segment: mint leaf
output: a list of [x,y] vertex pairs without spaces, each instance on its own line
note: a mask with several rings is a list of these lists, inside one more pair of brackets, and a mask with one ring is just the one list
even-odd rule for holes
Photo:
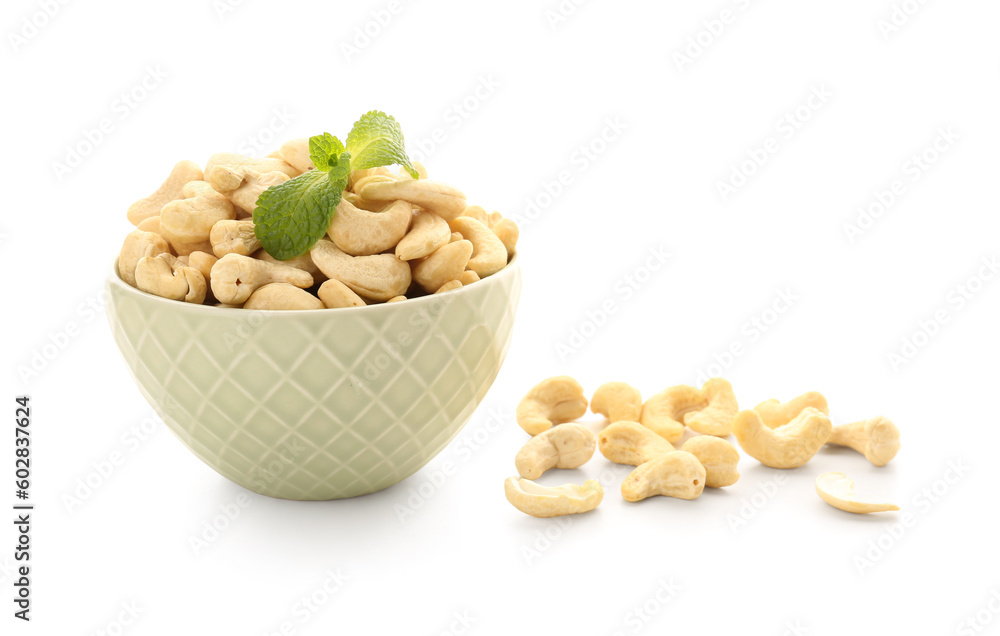
[[396,164],[404,167],[415,180],[420,176],[413,166],[406,152],[401,128],[394,118],[380,111],[370,111],[362,116],[354,125],[346,140],[346,148],[351,156],[352,170],[364,169]]
[[325,234],[347,183],[347,177],[333,178],[328,173],[321,171],[317,164],[317,170],[307,172],[283,183],[269,187],[258,197],[253,216],[256,237],[260,240],[264,249],[277,260],[286,260],[304,254]]
[[344,145],[334,136],[329,133],[323,133],[322,135],[314,136],[309,139],[310,158],[318,171],[329,172],[331,168],[338,166],[340,157],[345,150]]

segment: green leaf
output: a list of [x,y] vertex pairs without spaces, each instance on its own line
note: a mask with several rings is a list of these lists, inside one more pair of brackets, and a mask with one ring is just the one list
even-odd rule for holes
[[286,260],[305,254],[326,232],[347,184],[347,177],[331,178],[329,174],[319,170],[317,165],[317,170],[307,172],[283,183],[269,187],[259,196],[253,215],[255,234],[269,254],[279,260]]
[[309,139],[310,158],[318,171],[328,172],[333,168],[338,166],[341,155],[345,150],[344,145],[340,142],[338,138],[328,133],[323,133],[322,135],[314,136]]
[[406,152],[401,128],[394,118],[380,111],[370,111],[362,116],[354,125],[347,138],[346,149],[351,155],[351,168],[354,170],[371,168],[396,164],[404,167],[415,180],[420,176],[414,168]]

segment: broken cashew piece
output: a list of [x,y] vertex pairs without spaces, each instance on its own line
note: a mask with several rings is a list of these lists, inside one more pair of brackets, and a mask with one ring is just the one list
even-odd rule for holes
[[382,254],[363,256],[352,256],[343,252],[331,240],[321,239],[309,250],[312,259],[323,274],[329,278],[339,280],[357,294],[365,298],[380,301],[385,301],[395,296],[405,294],[411,284],[411,271],[409,265],[392,254]]
[[545,487],[527,479],[519,479],[509,476],[505,481],[505,492],[507,500],[517,509],[533,517],[546,518],[591,511],[599,505],[603,498],[603,490],[598,480],[587,480],[582,485],[566,484],[555,487]]
[[700,435],[689,439],[682,445],[681,450],[691,453],[696,457],[706,470],[706,486],[713,488],[725,487],[736,483],[740,477],[737,467],[740,457],[739,453],[734,446],[724,439],[710,435]]
[[728,437],[732,431],[732,421],[739,409],[736,397],[730,382],[722,378],[711,378],[706,381],[701,389],[707,404],[704,408],[695,412],[690,412],[684,415],[684,423],[695,432],[720,437]]
[[765,425],[773,429],[787,424],[800,414],[803,410],[809,407],[815,408],[824,414],[829,415],[829,410],[827,400],[821,393],[813,391],[802,394],[784,403],[776,399],[769,399],[755,406],[753,410],[757,411]]
[[762,463],[773,468],[795,468],[808,462],[827,441],[831,435],[832,425],[828,417],[817,409],[812,407],[807,407],[791,422],[775,429],[767,428],[757,410],[745,410],[738,413],[734,420],[733,431],[741,447],[750,455]]
[[211,289],[217,300],[225,304],[244,304],[256,290],[268,284],[281,282],[288,283],[300,288],[307,288],[313,286],[313,277],[305,271],[287,266],[273,264],[237,254],[228,254],[217,261],[211,271]]
[[464,212],[467,204],[465,195],[460,191],[443,183],[422,179],[418,180],[369,182],[356,191],[362,198],[372,201],[386,201],[403,200],[434,213],[448,221],[455,219]]
[[210,240],[215,256],[219,258],[231,253],[248,256],[261,249],[261,244],[255,234],[255,226],[252,220],[244,219],[242,220],[225,220],[217,222],[212,228],[210,234]]
[[634,421],[619,421],[611,424],[601,431],[598,437],[599,448],[602,454],[609,460],[616,463],[637,466],[675,451],[672,444],[649,429]]
[[451,232],[447,222],[442,218],[430,212],[422,211],[414,215],[411,228],[395,247],[395,255],[402,260],[409,261],[426,257],[445,245],[449,243]]
[[869,419],[833,427],[831,435],[827,442],[829,444],[849,447],[861,453],[873,464],[877,466],[884,466],[895,457],[900,448],[900,431],[893,422],[882,416],[877,416]]
[[473,253],[473,244],[465,239],[456,242],[446,244],[425,258],[418,261],[411,261],[412,267],[412,277],[425,291],[432,293],[449,281],[458,279],[466,268]]
[[853,480],[847,477],[844,473],[836,472],[827,472],[818,476],[815,483],[816,492],[825,502],[834,507],[847,512],[862,514],[868,513],[901,510],[897,505],[886,503],[878,503],[855,495],[854,491],[855,485]]
[[365,256],[378,254],[394,248],[406,234],[412,219],[412,206],[405,201],[395,201],[383,207],[382,211],[372,212],[358,208],[344,198],[340,200],[326,234],[340,250],[352,256]]
[[675,451],[642,464],[626,477],[621,487],[622,496],[626,501],[636,502],[649,497],[660,495],[689,500],[699,497],[704,490],[706,478],[706,470],[693,454],[683,451]]
[[335,279],[328,279],[319,288],[317,292],[318,297],[326,308],[362,307],[366,305],[365,301],[346,285],[340,281]]
[[137,201],[130,206],[127,212],[127,218],[132,224],[137,226],[143,221],[159,215],[163,207],[167,204],[182,197],[182,191],[185,185],[192,181],[199,181],[203,179],[203,174],[199,164],[186,160],[177,163],[162,185],[151,195]]
[[207,286],[204,277],[197,269],[188,266],[169,253],[162,253],[156,256],[147,256],[139,260],[135,270],[136,286],[142,291],[168,299],[182,301],[195,304],[202,304],[206,298]]
[[244,309],[274,310],[298,310],[323,309],[324,305],[319,299],[303,289],[287,283],[279,282],[263,285],[254,291],[243,306]]
[[642,402],[639,390],[624,382],[608,382],[599,386],[592,396],[590,407],[593,413],[603,415],[612,423],[620,421],[638,422],[642,412]]
[[570,469],[578,468],[590,460],[596,448],[596,440],[594,435],[587,427],[577,424],[565,424],[548,430],[532,438],[520,449],[515,458],[515,465],[520,477],[535,480],[551,468]]
[[516,418],[519,425],[532,436],[538,435],[552,428],[554,424],[558,424],[576,419],[585,414],[587,409],[587,401],[581,385],[570,376],[556,376],[544,380],[532,387],[519,403],[516,410]]
[[644,403],[640,418],[640,423],[671,442],[677,441],[683,434],[684,430],[683,417],[689,412],[703,409],[707,404],[704,394],[700,389],[686,385],[676,385],[668,388],[652,396]]

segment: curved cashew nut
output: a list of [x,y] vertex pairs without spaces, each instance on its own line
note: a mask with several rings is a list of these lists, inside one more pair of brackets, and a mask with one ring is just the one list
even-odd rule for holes
[[[420,179],[428,179],[428,174],[424,165],[417,161],[411,161],[412,165],[418,173]],[[398,169],[397,178],[400,180],[412,180],[413,178],[405,168],[401,167]]]
[[384,301],[396,296],[405,294],[411,283],[410,265],[391,254],[383,254],[364,256],[351,256],[341,251],[331,240],[319,240],[309,253],[319,269],[329,278],[339,280],[360,296],[373,300]]
[[900,448],[900,431],[893,422],[882,416],[877,416],[869,419],[833,427],[831,435],[827,442],[829,444],[849,447],[861,453],[873,464],[877,466],[884,466],[895,457]]
[[462,192],[443,183],[421,179],[417,180],[374,182],[369,182],[356,192],[363,198],[372,201],[392,201],[401,199],[438,215],[449,222],[464,213],[466,206],[466,197]]
[[302,270],[286,266],[273,264],[237,254],[228,254],[217,261],[211,271],[211,288],[218,301],[227,304],[244,304],[256,290],[268,284],[283,282],[302,288],[307,288],[313,286],[313,277]]
[[274,185],[278,185],[286,181],[290,178],[279,170],[266,173],[261,173],[251,169],[246,169],[243,183],[229,193],[229,198],[242,214],[246,216],[251,216],[256,208],[258,198],[265,190]]
[[449,243],[441,247],[425,258],[417,261],[411,261],[412,267],[412,278],[426,291],[430,293],[434,292],[447,282],[453,280],[457,280],[465,269],[473,252],[473,244],[465,239],[453,243]]
[[520,449],[515,458],[515,465],[520,477],[535,480],[551,468],[569,469],[578,468],[591,459],[597,446],[594,434],[587,428],[578,424],[565,424],[548,430],[532,438]]
[[472,284],[472,283],[480,281],[481,279],[477,273],[471,270],[466,270],[459,276],[458,280],[465,286]]
[[587,409],[587,400],[584,395],[582,386],[574,379],[568,376],[556,376],[544,380],[532,387],[519,403],[516,410],[516,418],[518,423],[525,431],[534,436],[552,428],[553,425],[573,420],[585,414]]
[[773,429],[787,424],[795,418],[804,410],[809,407],[815,408],[824,414],[829,414],[828,404],[825,396],[818,392],[808,392],[794,398],[788,402],[782,403],[776,399],[769,399],[755,406],[753,410],[757,411],[765,425]]
[[251,256],[256,259],[264,261],[269,263],[291,267],[305,271],[312,275],[316,279],[322,280],[325,276],[321,273],[308,252],[296,257],[283,261],[276,259],[264,250],[260,249]]
[[[212,155],[206,163],[204,171],[205,180],[220,188],[219,192],[230,192],[239,187],[245,176],[244,170],[249,169],[260,173],[281,172],[292,178],[299,175],[301,171],[295,168],[282,159],[272,157],[254,158],[234,153],[224,152]],[[223,169],[216,174],[217,167]]]
[[197,269],[186,265],[181,261],[168,253],[162,253],[156,256],[147,256],[140,259],[135,270],[136,286],[141,290],[164,298],[202,305],[206,297],[207,287],[204,277]]
[[590,406],[592,413],[604,415],[612,423],[620,421],[628,421],[637,422],[641,416],[642,402],[639,390],[624,382],[607,382],[599,387],[592,396]]
[[505,492],[507,500],[518,510],[534,517],[545,518],[586,512],[595,509],[603,500],[603,489],[597,480],[586,480],[583,485],[567,484],[555,487],[544,487],[530,480],[510,477],[505,480]]
[[843,473],[837,472],[828,472],[818,476],[815,483],[816,492],[824,501],[834,507],[848,512],[860,514],[887,511],[896,511],[901,510],[897,505],[885,503],[879,503],[863,498],[857,497],[854,493],[855,483]]
[[345,190],[342,195],[342,199],[350,202],[351,204],[360,209],[372,212],[377,212],[385,208],[386,202],[376,201],[369,201],[350,191]]
[[192,181],[199,181],[203,179],[203,174],[199,165],[194,162],[186,160],[177,163],[162,185],[151,195],[137,201],[130,206],[127,213],[128,220],[134,225],[138,226],[142,221],[159,215],[164,205],[172,201],[182,198],[182,191],[185,185]]
[[611,461],[616,463],[637,466],[675,451],[672,444],[649,429],[634,421],[617,421],[606,427],[598,436],[599,447],[602,454]]
[[244,309],[280,310],[298,310],[323,309],[324,305],[319,299],[303,289],[287,283],[280,282],[266,284],[258,288],[252,293],[243,306]]
[[211,269],[218,260],[214,255],[200,251],[192,251],[188,257],[188,265],[198,270],[202,275],[206,282],[210,281],[211,273]]
[[261,249],[261,244],[255,235],[255,227],[253,221],[248,219],[241,220],[225,220],[217,222],[212,228],[210,234],[210,240],[215,256],[220,258],[231,253],[248,256]]
[[279,157],[297,170],[303,173],[315,169],[315,167],[310,157],[309,142],[309,138],[300,138],[291,140],[283,144],[278,151]]
[[326,308],[362,307],[366,305],[365,301],[347,286],[339,280],[331,278],[324,282],[319,288],[317,294]]
[[722,378],[711,378],[702,386],[702,392],[707,403],[706,407],[695,412],[690,412],[684,415],[684,423],[695,432],[721,437],[726,437],[732,433],[732,421],[739,409],[737,401],[731,383]]
[[456,280],[449,281],[433,292],[434,294],[438,294],[456,290],[464,286],[461,281],[456,279]]
[[736,483],[740,476],[737,467],[740,458],[740,454],[733,445],[721,438],[709,435],[700,435],[689,439],[682,445],[681,449],[694,455],[706,470],[705,486],[713,488],[725,487]]
[[145,257],[154,257],[163,253],[170,254],[170,247],[165,239],[157,233],[144,231],[137,229],[129,233],[124,240],[118,259],[118,271],[122,280],[131,286],[137,287],[135,272],[138,262]]
[[489,221],[489,215],[483,207],[476,205],[470,205],[466,207],[461,216],[473,218],[490,228]]
[[807,407],[794,419],[786,425],[773,429],[766,427],[759,413],[755,410],[740,411],[734,419],[733,431],[741,447],[750,455],[765,465],[775,468],[794,468],[807,463],[827,441],[831,434],[832,426],[828,417],[814,407]]
[[486,225],[472,217],[461,216],[449,222],[450,229],[458,232],[473,245],[473,253],[466,267],[475,272],[482,278],[488,277],[504,268],[507,264],[508,257],[506,249],[498,237]]
[[622,496],[626,501],[635,502],[653,496],[660,495],[690,500],[699,497],[704,490],[706,479],[706,470],[693,454],[683,451],[675,451],[642,464],[626,477],[621,487]]
[[519,236],[519,228],[513,220],[507,219],[501,219],[490,228],[503,244],[508,254],[512,256],[515,252],[516,246]]
[[377,173],[362,177],[354,182],[351,187],[354,193],[359,193],[363,187],[370,183],[386,183],[395,182],[397,179],[390,174],[385,174]]
[[386,167],[378,167],[374,168],[353,170],[349,176],[348,185],[346,191],[353,194],[357,192],[355,188],[358,182],[367,177],[375,175],[380,175],[392,177],[393,176],[390,170]]
[[640,420],[642,424],[670,442],[676,442],[683,434],[684,430],[683,417],[686,413],[705,408],[707,401],[702,390],[686,385],[676,385],[668,388],[650,397],[643,405]]
[[428,256],[449,242],[451,231],[446,221],[432,212],[421,211],[413,216],[412,225],[408,233],[400,239],[395,249],[396,256],[402,260],[407,261],[423,258]]
[[381,211],[373,212],[357,208],[350,202],[342,198],[337,207],[328,229],[327,235],[341,251],[353,256],[365,256],[379,254],[396,246],[407,233],[413,216],[411,205],[405,201],[395,201],[383,207]]
[[176,247],[177,243],[188,244],[209,242],[212,227],[221,220],[235,219],[236,215],[233,205],[224,195],[218,193],[205,181],[192,181],[185,185],[182,191],[184,198],[173,201],[164,206],[160,215],[160,227],[162,235]]

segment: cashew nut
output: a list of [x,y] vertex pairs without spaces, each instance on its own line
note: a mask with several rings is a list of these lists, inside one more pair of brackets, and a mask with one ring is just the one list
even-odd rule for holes
[[434,294],[438,294],[460,289],[463,285],[460,280],[456,280],[448,281],[434,292]]
[[372,201],[392,201],[401,199],[436,214],[449,221],[461,215],[466,207],[466,197],[462,192],[443,183],[422,179],[418,180],[374,182],[366,183],[363,188],[355,191],[363,198]]
[[353,193],[357,193],[356,187],[357,183],[368,176],[379,175],[392,177],[393,176],[390,170],[385,167],[378,167],[374,168],[353,170],[349,177],[347,191]]
[[519,228],[515,222],[509,219],[502,219],[490,228],[503,244],[508,255],[514,255],[516,246],[519,236]]
[[[232,153],[224,152],[214,154],[208,159],[204,171],[205,180],[223,189],[219,192],[228,192],[236,189],[241,184],[244,177],[243,171],[247,169],[262,173],[267,173],[276,171],[284,173],[290,178],[300,175],[301,171],[295,168],[282,159],[270,157],[260,158],[254,158]],[[216,175],[216,168],[224,169]]]
[[[627,421],[623,420],[612,423],[599,433],[598,439],[600,451],[609,460],[616,463],[637,466],[667,454],[675,450],[672,444],[649,429],[634,421]],[[561,426],[552,430],[559,430]]]
[[205,279],[197,269],[184,265],[182,261],[168,253],[162,253],[156,256],[145,256],[138,261],[135,271],[137,287],[141,290],[164,298],[196,304],[204,303],[207,287]]
[[337,207],[327,233],[329,237],[340,250],[353,256],[365,256],[379,254],[393,248],[407,234],[413,214],[411,205],[405,201],[395,201],[383,207],[381,211],[373,212],[357,208],[350,202],[342,198]]
[[209,242],[212,227],[221,220],[235,219],[236,215],[233,205],[228,198],[214,190],[209,184],[203,181],[191,181],[182,188],[183,198],[170,202],[163,207],[160,216],[160,227],[162,235],[176,247],[177,243],[186,244]]
[[807,407],[789,423],[774,429],[767,428],[757,410],[746,410],[738,412],[733,423],[733,431],[741,447],[750,455],[765,465],[775,468],[793,468],[806,464],[827,441],[831,435],[832,425],[828,417],[817,409],[812,407]]
[[534,517],[545,518],[587,512],[596,508],[603,500],[603,490],[598,480],[587,480],[582,485],[566,484],[555,487],[542,486],[528,479],[510,477],[505,480],[505,493],[508,501],[518,510]]
[[397,179],[393,176],[389,174],[371,174],[355,181],[351,187],[354,193],[359,193],[368,183],[388,183],[395,182]]
[[395,296],[386,301],[386,303],[391,303],[403,301],[407,299],[405,295],[398,295],[400,296]]
[[486,211],[483,207],[476,205],[470,205],[466,207],[461,216],[474,218],[489,228],[489,217]]
[[473,252],[473,244],[465,240],[452,243],[448,243],[423,259],[412,261],[412,277],[426,292],[434,292],[447,282],[458,279],[466,267]]
[[218,260],[214,255],[205,252],[197,251],[192,251],[188,257],[188,265],[198,270],[202,275],[205,281],[209,281],[211,276],[211,269]]
[[458,280],[465,286],[472,284],[472,283],[480,281],[481,279],[477,273],[471,270],[465,270],[460,276]]
[[274,264],[291,267],[305,271],[312,275],[316,279],[322,280],[326,277],[320,271],[312,259],[311,255],[307,252],[297,257],[283,261],[276,259],[262,249],[253,254],[253,258]]
[[278,152],[278,156],[301,173],[316,169],[310,157],[309,142],[309,138],[300,138],[288,141],[281,146]]
[[857,497],[854,493],[855,483],[843,473],[837,472],[827,472],[818,476],[815,483],[816,492],[825,502],[834,507],[848,512],[860,514],[887,511],[897,511],[901,509],[896,505],[885,503],[877,503],[868,499]]
[[248,169],[245,172],[245,180],[236,189],[229,193],[229,198],[237,208],[244,216],[251,216],[256,208],[258,198],[265,190],[274,185],[278,185],[287,181],[290,177],[279,171],[275,171],[267,173],[261,173]]
[[873,464],[877,466],[883,466],[893,459],[900,448],[900,431],[893,422],[882,416],[878,416],[865,420],[833,427],[831,435],[826,443],[830,444],[849,447],[861,453]]
[[535,480],[551,468],[569,469],[578,468],[590,460],[594,453],[596,446],[595,435],[587,428],[578,424],[568,424],[547,430],[532,438],[520,449],[515,458],[515,465],[520,477]]
[[469,216],[461,216],[450,221],[449,226],[454,231],[460,232],[464,238],[473,244],[473,253],[467,264],[467,268],[475,272],[483,279],[506,267],[508,257],[506,249],[496,234],[483,223]]
[[291,284],[280,282],[266,284],[258,288],[252,293],[243,306],[244,309],[282,310],[298,310],[323,309],[324,305],[319,299],[308,292]]
[[621,487],[622,496],[626,501],[635,502],[653,496],[660,495],[690,500],[700,496],[705,486],[706,470],[693,454],[683,451],[674,451],[642,464],[626,477]]
[[552,428],[553,425],[573,420],[585,414],[587,409],[587,401],[581,385],[574,379],[568,376],[556,376],[544,380],[532,387],[519,403],[516,410],[516,418],[518,423],[525,431],[534,436]]
[[331,278],[323,283],[319,288],[317,294],[322,303],[327,308],[361,307],[366,306],[365,301],[341,281]]
[[[427,179],[428,175],[427,171],[423,164],[417,161],[412,161],[412,166],[418,173],[420,179]],[[412,180],[413,178],[405,168],[401,167],[398,170],[397,178],[400,180]]]
[[199,165],[191,161],[186,160],[177,163],[162,185],[151,195],[137,201],[130,206],[127,213],[127,218],[134,226],[145,220],[159,215],[164,205],[182,197],[182,191],[185,185],[192,181],[199,181],[203,179],[203,174]]
[[248,256],[261,249],[261,244],[255,234],[255,227],[252,220],[245,219],[243,220],[225,220],[217,222],[212,228],[210,234],[210,240],[215,256],[220,258],[231,253]]
[[342,199],[348,201],[357,208],[373,212],[377,212],[385,207],[386,203],[378,201],[369,201],[350,191],[345,190],[342,195]]
[[706,407],[695,412],[690,412],[684,415],[684,423],[694,431],[704,434],[722,437],[730,435],[732,431],[732,421],[739,409],[737,401],[731,383],[722,378],[711,378],[702,386],[702,392],[707,403]]
[[426,257],[449,242],[450,234],[450,229],[447,222],[442,218],[430,212],[422,211],[414,215],[411,228],[407,234],[401,238],[395,249],[396,256],[402,260],[409,261]]
[[682,445],[681,449],[694,455],[706,470],[705,486],[713,488],[725,487],[736,483],[740,476],[737,467],[740,457],[739,453],[734,446],[724,439],[709,435],[700,435],[689,439]]
[[686,413],[702,409],[708,404],[703,392],[697,388],[686,385],[676,385],[668,388],[652,396],[643,404],[640,421],[645,426],[671,442],[675,442],[683,435],[684,429],[683,418]]
[[159,234],[160,232],[160,218],[158,213],[157,215],[148,217],[143,220],[136,225],[136,229],[146,232],[153,232]]
[[603,415],[612,423],[620,421],[628,421],[637,422],[641,416],[642,404],[640,392],[630,385],[624,382],[609,382],[600,386],[594,393],[591,399],[590,409],[593,413]]
[[351,256],[341,251],[331,240],[319,240],[310,251],[313,260],[319,268],[327,277],[341,281],[356,293],[365,298],[381,301],[406,293],[411,283],[411,274],[409,265],[392,254],[383,254],[364,256]]
[[170,247],[167,242],[160,234],[135,229],[126,236],[119,254],[118,265],[119,274],[123,281],[131,286],[136,287],[135,271],[139,260],[145,257],[153,257],[163,253],[170,253]]
[[805,408],[812,407],[825,414],[830,414],[826,398],[820,392],[807,392],[787,402],[783,403],[776,399],[769,399],[755,406],[753,410],[757,411],[765,425],[773,429],[787,424],[801,413]]
[[463,235],[459,232],[452,232],[450,235],[449,242],[453,243],[459,241],[464,240],[464,239]]
[[307,288],[313,286],[313,277],[303,270],[259,260],[236,254],[227,254],[217,261],[211,271],[211,287],[214,295],[218,301],[227,304],[244,304],[256,290],[268,284],[283,282],[302,288]]

